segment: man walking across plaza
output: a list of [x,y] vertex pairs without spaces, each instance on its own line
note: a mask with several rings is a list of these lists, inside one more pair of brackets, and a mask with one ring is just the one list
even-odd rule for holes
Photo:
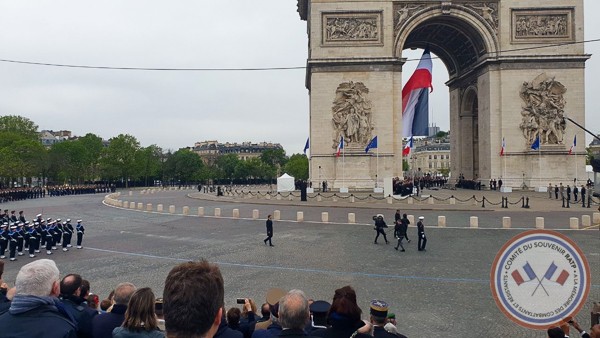
[[395,223],[394,234],[398,241],[396,247],[393,248],[397,251],[399,247],[401,248],[400,252],[405,252],[405,250],[402,244],[402,240],[405,238],[407,229],[407,224],[406,226],[402,220],[403,219],[397,219]]
[[389,244],[386,234],[384,230],[387,226],[384,220],[384,218],[382,214],[378,214],[374,219],[375,223],[375,229],[377,233],[373,244],[377,244],[377,238],[378,240],[380,234],[383,235],[386,244]]
[[267,236],[268,237],[264,239],[265,246],[267,244],[267,240],[269,242],[269,246],[273,247],[275,245],[273,245],[271,240],[273,236],[273,228],[272,215],[268,215],[266,223]]
[[417,222],[418,234],[419,239],[418,240],[418,251],[426,251],[427,238],[426,237],[424,230],[424,216],[419,216],[419,221]]

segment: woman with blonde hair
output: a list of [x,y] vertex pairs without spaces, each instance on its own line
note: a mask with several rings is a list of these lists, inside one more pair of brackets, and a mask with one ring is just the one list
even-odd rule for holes
[[161,338],[166,336],[159,328],[155,310],[155,297],[151,289],[147,287],[139,289],[131,296],[125,315],[125,319],[122,325],[114,329],[112,333],[114,338],[143,338],[147,337],[154,338]]

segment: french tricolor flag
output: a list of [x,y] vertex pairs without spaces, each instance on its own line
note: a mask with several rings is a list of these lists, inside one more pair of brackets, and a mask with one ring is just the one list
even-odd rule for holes
[[523,275],[519,269],[514,270],[511,274],[513,278],[513,280],[517,283],[517,287],[524,283],[538,278],[529,263],[527,262],[523,267],[522,269],[527,279],[524,278]]
[[403,137],[418,136],[428,136],[428,103],[429,89],[433,92],[432,79],[432,63],[431,56],[428,46],[424,52],[418,65],[415,71],[408,81],[404,86],[402,90],[402,109]]
[[576,136],[575,134],[573,141],[573,143],[569,150],[568,154],[571,155],[573,152],[576,146]]
[[500,156],[504,156],[505,148],[506,146],[505,139],[503,136],[502,141],[502,145],[500,153]]
[[411,136],[409,140],[403,149],[402,155],[405,156],[406,156],[410,155],[411,149],[413,146],[413,137]]
[[340,140],[340,142],[337,147],[336,156],[339,157],[344,148],[344,142],[343,135]]
[[544,276],[545,279],[555,282],[563,286],[568,278],[569,277],[569,273],[565,270],[563,269],[560,273],[556,274],[557,268],[557,267],[553,262],[549,267],[546,272]]

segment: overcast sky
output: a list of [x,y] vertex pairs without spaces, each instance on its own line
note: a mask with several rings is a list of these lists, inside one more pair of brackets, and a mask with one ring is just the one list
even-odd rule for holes
[[[19,115],[31,118],[41,129],[70,130],[77,136],[92,132],[106,139],[124,133],[134,135],[144,147],[152,144],[175,150],[205,140],[217,140],[221,142],[266,141],[281,143],[288,154],[301,153],[308,134],[308,92],[304,86],[305,70],[239,71],[143,71],[103,70],[40,66],[0,62],[0,115]],[[193,0],[164,1],[148,0],[108,0],[98,1],[66,0],[0,0],[0,59],[76,65],[163,68],[237,68],[300,67],[306,65],[307,51],[306,21],[301,21],[296,10],[296,0],[221,0],[217,1]],[[596,133],[600,133],[600,94],[600,42],[586,44],[586,53],[595,54],[586,64],[586,127]],[[431,120],[444,130],[449,129],[448,92],[444,82],[449,78],[442,62],[435,62]],[[600,39],[600,22],[588,14],[585,29],[585,40]],[[600,13],[600,0],[584,0],[587,13]],[[412,74],[416,61],[404,67],[404,82]],[[404,57],[419,58],[421,51],[406,51]]]

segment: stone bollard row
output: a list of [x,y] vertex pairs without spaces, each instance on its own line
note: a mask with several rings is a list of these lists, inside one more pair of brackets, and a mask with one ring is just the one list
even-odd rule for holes
[[579,228],[579,218],[575,217],[572,217],[569,219],[570,223],[570,229],[574,230],[578,230]]
[[174,214],[175,212],[175,207],[174,205],[170,205],[169,208],[169,213]]
[[511,222],[511,217],[503,217],[502,222],[503,228],[508,229],[509,227],[510,229],[512,225]]
[[321,221],[325,223],[328,223],[329,221],[329,213],[327,212],[322,212],[321,215]]
[[588,215],[583,215],[582,218],[582,226],[585,227],[590,227],[592,225],[591,222],[591,217]]
[[205,215],[205,212],[204,207],[198,207],[198,216],[202,216],[201,217]]
[[446,217],[444,216],[438,216],[438,227],[446,227]]
[[189,206],[184,206],[182,210],[183,215],[185,215],[185,216],[189,215]]
[[158,204],[157,207],[157,212],[162,213],[163,211],[163,204]]
[[470,219],[470,228],[478,228],[478,217],[476,216],[471,216]]
[[139,202],[137,205],[137,209],[139,210],[143,210],[144,206],[143,203]]
[[239,218],[240,214],[239,213],[239,209],[233,209],[232,213],[232,217],[235,218]]
[[221,208],[214,208],[214,216],[217,217],[221,217]]
[[280,220],[281,218],[281,214],[280,210],[275,210],[273,214],[273,219],[276,220]]
[[254,219],[258,219],[259,217],[259,211],[258,209],[254,209],[252,213],[252,218]]
[[542,217],[536,217],[536,229],[544,229],[544,218]]
[[125,209],[129,208],[129,202],[127,201],[123,201],[123,208],[127,208]]
[[298,211],[297,214],[297,222],[304,222],[304,213],[302,211]]
[[348,223],[351,224],[355,224],[356,222],[355,213],[348,213]]
[[153,209],[153,205],[151,203],[147,203],[149,204],[146,204],[146,211],[151,212]]

